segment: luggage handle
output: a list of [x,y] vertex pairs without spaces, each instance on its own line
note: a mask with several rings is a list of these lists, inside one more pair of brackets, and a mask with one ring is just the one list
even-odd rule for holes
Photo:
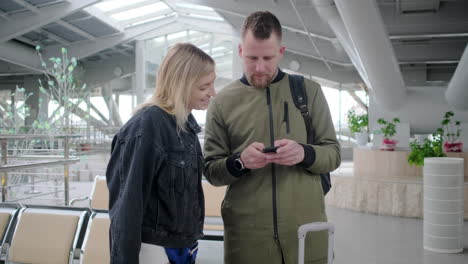
[[328,230],[328,263],[331,264],[333,259],[333,244],[334,234],[335,228],[333,224],[329,222],[314,222],[306,224],[300,226],[298,230],[299,245],[298,262],[300,264],[304,264],[304,257],[305,239],[307,232],[314,232]]

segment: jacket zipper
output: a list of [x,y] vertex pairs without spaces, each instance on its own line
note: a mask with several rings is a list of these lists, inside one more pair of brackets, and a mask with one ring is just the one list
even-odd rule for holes
[[[274,235],[274,239],[279,241],[278,231],[277,218],[277,214],[276,185],[276,181],[275,164],[271,164],[272,166],[272,195],[273,213]],[[273,148],[274,144],[274,132],[273,115],[271,99],[270,89],[268,86],[266,89],[267,103],[269,112],[269,116],[270,138],[270,144]]]
[[285,122],[286,128],[286,134],[287,136],[290,132],[289,116],[288,109],[288,102],[285,101],[284,104],[284,115],[283,122]]

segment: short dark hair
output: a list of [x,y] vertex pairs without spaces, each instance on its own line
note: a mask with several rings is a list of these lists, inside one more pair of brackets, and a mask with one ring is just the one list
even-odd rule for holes
[[274,31],[278,37],[280,41],[282,37],[282,28],[280,23],[278,19],[275,15],[268,11],[258,11],[249,15],[245,20],[243,25],[241,29],[241,34],[242,40],[250,29],[251,30],[255,38],[260,39],[268,39]]

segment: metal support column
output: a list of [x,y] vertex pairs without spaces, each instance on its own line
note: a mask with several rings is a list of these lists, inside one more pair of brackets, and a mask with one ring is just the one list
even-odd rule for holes
[[[65,206],[67,206],[69,202],[69,166],[70,165],[66,164],[64,166],[64,196]],[[69,136],[65,136],[64,139],[64,159],[67,160],[69,159]]]
[[[7,165],[7,157],[8,153],[7,148],[7,141],[6,139],[2,139],[1,141],[0,139],[2,157],[1,164],[3,166]],[[2,175],[2,202],[5,202],[7,198],[7,190],[8,176],[7,172],[3,172]]]

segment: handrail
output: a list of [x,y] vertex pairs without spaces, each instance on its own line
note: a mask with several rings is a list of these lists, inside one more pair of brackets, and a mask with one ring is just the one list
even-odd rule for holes
[[0,140],[19,139],[26,139],[30,138],[39,139],[61,138],[75,138],[84,137],[84,135],[78,134],[59,134],[55,135],[43,134],[20,134],[10,135],[0,134]]
[[[65,204],[68,204],[69,200],[69,164],[80,162],[80,158],[70,158],[70,138],[79,138],[83,135],[73,134],[60,134],[54,135],[46,134],[18,134],[16,135],[0,135],[1,161],[0,169],[2,193],[2,202],[7,201],[8,172],[15,170],[33,168],[48,166],[54,166],[63,165],[64,169],[64,196]],[[52,161],[35,162],[22,164],[8,165],[8,140],[27,139],[34,139],[50,139],[63,138],[63,159],[60,159]]]
[[33,168],[37,167],[62,165],[73,164],[78,162],[81,160],[78,158],[74,158],[70,159],[65,159],[53,161],[39,162],[25,164],[5,165],[4,166],[0,165],[0,172],[7,172],[20,169]]

